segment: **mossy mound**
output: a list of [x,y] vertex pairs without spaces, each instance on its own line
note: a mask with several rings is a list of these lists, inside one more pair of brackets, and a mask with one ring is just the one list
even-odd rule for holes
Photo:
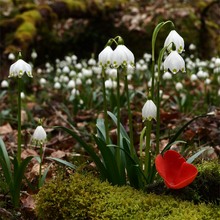
[[102,182],[90,174],[84,175],[76,173],[67,179],[58,178],[50,182],[43,186],[36,197],[36,210],[37,214],[40,219],[82,219],[105,219],[118,220],[116,219],[130,220],[143,220],[161,219],[172,220],[193,219],[197,220],[201,219],[208,220],[218,219],[220,216],[220,210],[218,206],[203,203],[196,205],[188,201],[182,201],[175,199],[171,196],[163,195],[147,194],[141,191],[136,190],[128,186],[121,187],[113,186],[106,182]]

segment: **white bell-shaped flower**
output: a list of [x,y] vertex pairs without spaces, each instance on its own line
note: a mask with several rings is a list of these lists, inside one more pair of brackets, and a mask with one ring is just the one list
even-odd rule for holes
[[164,80],[168,80],[172,79],[172,74],[171,73],[167,71],[167,72],[164,73],[162,77]]
[[157,110],[157,107],[156,106],[152,100],[147,100],[142,109],[142,116],[144,120],[146,119],[150,121],[152,120],[153,117],[156,121]]
[[179,55],[177,51],[172,51],[166,58],[164,62],[164,70],[166,71],[170,70],[171,72],[175,74],[180,71],[185,72],[185,62],[181,56]]
[[42,144],[46,141],[47,137],[47,135],[44,129],[40,124],[35,130],[32,137],[34,142],[38,144]]
[[21,59],[18,59],[15,63],[10,66],[9,73],[9,78],[12,77],[17,77],[21,78],[25,72],[26,72],[26,73],[29,77],[33,77],[32,74],[32,69],[30,65]]
[[113,67],[117,68],[122,65],[127,67],[128,65],[132,65],[133,67],[134,63],[134,56],[132,52],[124,45],[119,44],[113,52],[112,56],[111,57],[111,63],[113,66]]
[[181,82],[177,82],[175,86],[176,90],[179,91],[183,89],[183,84]]
[[1,88],[8,88],[9,86],[9,85],[8,81],[4,80],[1,82]]
[[98,62],[101,66],[106,67],[110,65],[111,61],[111,57],[113,53],[113,51],[111,47],[110,46],[106,46],[100,53],[98,56]]
[[168,46],[168,51],[171,51],[172,49],[172,43],[174,43],[177,52],[180,53],[184,50],[184,41],[182,37],[174,30],[172,30],[167,37],[164,43],[164,47],[167,46]]

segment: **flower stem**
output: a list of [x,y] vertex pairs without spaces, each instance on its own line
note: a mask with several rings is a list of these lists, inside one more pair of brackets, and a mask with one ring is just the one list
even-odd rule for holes
[[105,78],[105,70],[106,69],[102,68],[102,82],[103,92],[103,96],[104,112],[104,121],[105,127],[106,139],[106,143],[108,144],[110,143],[109,134],[108,120],[107,107],[106,95],[105,80],[106,76]]
[[133,156],[134,154],[134,148],[133,133],[133,129],[132,116],[130,106],[130,100],[128,86],[127,74],[126,71],[124,75],[125,77],[125,87],[127,99],[128,114],[129,120],[129,127],[130,143],[130,149]]
[[[117,146],[120,147],[120,74],[118,69],[117,74]],[[116,148],[116,162],[117,160],[119,167],[120,165],[120,148]]]
[[[156,148],[155,155],[158,155],[159,153],[159,147],[160,131],[160,81],[158,78],[157,85],[157,101],[156,99],[157,107],[157,114],[156,119],[157,117],[156,130]],[[159,76],[159,73],[158,74]]]
[[147,120],[146,121],[146,141],[145,156],[145,176],[148,177],[146,176],[150,175],[150,167],[149,165],[151,164],[150,157],[150,150],[151,134],[152,125],[151,121]]
[[17,115],[18,121],[18,135],[17,139],[18,137],[17,142],[18,142],[17,145],[18,145],[17,148],[17,160],[19,165],[21,161],[21,78],[18,77],[18,117]]
[[41,183],[42,169],[43,155],[43,144],[40,144],[40,157],[39,172],[39,177],[38,184],[38,188],[40,188],[42,184]]
[[152,71],[152,76],[151,91],[151,98],[154,102],[154,88],[155,74],[155,60],[152,60],[152,65],[151,70],[152,68],[151,73]]

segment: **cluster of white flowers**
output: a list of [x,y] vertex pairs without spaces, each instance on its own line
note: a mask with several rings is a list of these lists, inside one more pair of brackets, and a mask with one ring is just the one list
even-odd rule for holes
[[184,41],[182,37],[174,30],[172,30],[167,37],[164,43],[164,47],[167,47],[169,54],[166,58],[164,62],[164,70],[166,71],[170,70],[171,72],[175,74],[180,71],[185,72],[185,63],[183,59],[180,55],[180,53],[182,53],[184,49]]
[[108,45],[102,50],[98,56],[98,61],[101,66],[105,68],[110,67],[117,68],[121,66],[124,67],[128,67],[129,65],[134,66],[134,56],[132,52],[124,45],[122,44],[118,44],[114,50]]

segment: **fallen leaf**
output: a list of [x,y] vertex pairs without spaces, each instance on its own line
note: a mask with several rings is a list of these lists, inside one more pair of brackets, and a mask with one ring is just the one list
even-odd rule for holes
[[24,149],[26,150],[22,151],[21,156],[22,159],[24,159],[28,157],[29,156],[38,156],[38,154],[35,150],[31,149]]
[[26,198],[22,199],[22,202],[23,208],[27,208],[33,210],[35,207],[35,202],[32,196],[33,195],[28,195]]
[[4,134],[11,133],[13,130],[10,124],[8,123],[2,126],[0,126],[0,134]]
[[51,154],[51,157],[60,158],[62,158],[66,156],[66,153],[63,151],[59,150],[54,152]]

